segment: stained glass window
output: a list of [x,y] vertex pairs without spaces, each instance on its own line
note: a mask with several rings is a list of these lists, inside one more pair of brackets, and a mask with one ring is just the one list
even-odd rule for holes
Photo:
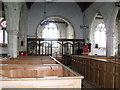
[[106,47],[106,31],[105,24],[101,23],[99,24],[98,24],[95,30],[95,44],[98,44],[98,47]]

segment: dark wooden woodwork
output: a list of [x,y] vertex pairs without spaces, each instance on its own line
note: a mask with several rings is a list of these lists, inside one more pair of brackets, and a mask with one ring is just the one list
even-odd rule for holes
[[70,67],[72,66],[72,56],[70,55],[62,55],[62,63],[67,66]]
[[68,54],[74,54],[72,55],[77,54],[79,53],[76,53],[77,50],[82,48],[83,45],[85,45],[85,40],[83,39],[50,39],[36,38],[28,38],[27,41],[27,55],[45,55],[46,56],[51,55],[52,57],[53,49],[53,42],[57,41],[55,42],[60,45],[61,49],[61,56],[65,54],[70,50],[73,51]]
[[[94,86],[98,88],[116,88],[120,89],[120,84],[119,86],[120,80],[120,61],[118,60],[120,60],[119,56],[118,58],[116,57],[117,58],[113,57],[104,57],[96,56],[98,57],[94,56],[84,56],[86,55],[81,56],[77,55],[73,55],[72,58],[71,63],[73,71],[74,70],[84,76],[86,80]],[[65,61],[69,61],[67,57],[69,56],[67,56],[65,57],[64,55],[64,62],[66,58],[67,60]]]

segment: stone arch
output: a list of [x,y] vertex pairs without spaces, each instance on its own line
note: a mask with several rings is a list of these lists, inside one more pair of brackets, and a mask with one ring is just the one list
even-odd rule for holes
[[114,32],[115,35],[113,36],[117,36],[113,39],[117,42],[115,42],[115,48],[116,46],[115,50],[116,48],[115,55],[120,55],[120,8],[117,13],[116,19],[115,30],[115,34]]
[[[40,21],[36,28],[36,34],[38,34],[38,30],[41,29],[41,31],[44,27],[40,25],[41,23],[46,21],[49,20],[47,21],[52,20],[58,20],[59,22],[59,20],[66,23],[68,26],[66,26],[66,29],[71,31],[66,32],[72,34],[71,35],[70,37],[71,39],[75,38],[75,31],[74,27],[70,21],[66,18],[62,16],[54,15],[51,16],[49,16],[45,18]],[[35,35],[38,37],[41,37],[41,35],[37,36],[39,35]],[[61,29],[60,26],[59,29]],[[62,38],[62,37],[63,36],[59,37]],[[69,38],[68,36],[67,38]],[[62,27],[62,24],[61,25]],[[70,32],[71,32],[72,33],[70,33]],[[65,37],[64,36],[64,38],[65,38]]]
[[[92,44],[91,49],[91,53],[89,54],[93,55],[97,54],[98,55],[106,55],[106,46],[105,48],[99,47],[100,48],[95,48],[95,30],[98,25],[102,23],[105,24],[104,21],[103,15],[99,12],[95,13],[95,14],[92,20],[89,32],[89,40],[90,38],[89,42]],[[99,49],[99,53],[98,51]],[[106,40],[105,41],[106,43]]]

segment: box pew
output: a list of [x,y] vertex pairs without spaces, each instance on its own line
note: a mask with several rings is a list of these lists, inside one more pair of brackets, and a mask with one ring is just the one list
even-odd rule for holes
[[[58,62],[55,58],[51,57],[41,57],[41,58],[37,56],[27,57],[28,56],[24,57],[12,58],[7,60],[3,60],[4,64],[0,64],[1,66],[0,70],[0,74],[2,77],[2,79],[0,81],[2,81],[2,88],[81,88],[81,82],[83,78],[83,76],[75,72],[69,68]],[[47,63],[44,62],[49,62],[49,64]],[[53,63],[50,62],[52,61]],[[32,63],[35,62],[37,63]],[[55,64],[56,63],[58,64]]]
[[[101,57],[89,56],[85,56],[73,55],[72,58],[72,69],[73,69],[79,73],[83,75],[84,75],[86,80],[93,85],[98,88],[119,88],[120,90],[120,84],[119,86],[120,80],[120,61],[119,57],[115,58],[117,57]],[[79,71],[78,71],[78,68],[83,70]],[[75,63],[76,62],[78,63]]]
[[[0,68],[2,72],[1,74],[3,78],[2,80],[3,86],[3,88],[29,88],[27,87],[31,88],[48,88],[46,87],[51,88],[49,87],[56,88],[54,87],[61,88],[81,88],[81,81],[83,77],[84,76],[79,75],[79,74],[74,72],[70,69],[62,65],[58,64],[52,64],[36,65],[19,65],[21,64],[17,65],[18,64],[12,65],[4,65],[6,64],[2,65],[2,68]],[[36,87],[35,86],[36,84]]]
[[62,72],[61,74],[62,70],[62,67],[59,65],[52,65],[54,64],[50,65],[19,65],[15,64],[9,65],[10,64],[6,65],[4,65],[6,64],[2,65],[2,70],[1,68],[3,77],[11,77],[9,78],[14,77],[14,78],[23,77],[27,77],[25,78],[30,77],[37,77],[52,76],[62,76]]
[[35,64],[56,64],[56,62],[52,60],[46,60],[42,61],[38,60],[32,61],[34,60],[26,60],[28,61],[22,60],[12,60],[14,61],[8,60],[3,60],[5,61],[0,61],[0,64],[32,64],[30,65]]
[[32,64],[30,65],[35,64],[54,64],[58,63],[54,61],[54,60],[47,56],[34,56],[36,57],[32,56],[21,56],[23,57],[14,58],[10,58],[0,61],[0,64]]
[[15,59],[20,60],[53,60],[48,56],[20,56],[16,58],[8,58],[5,60],[17,60]]

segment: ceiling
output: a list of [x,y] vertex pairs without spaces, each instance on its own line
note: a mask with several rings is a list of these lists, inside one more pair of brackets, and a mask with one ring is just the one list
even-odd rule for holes
[[77,3],[81,9],[83,13],[93,2],[77,2]]
[[[78,4],[82,11],[83,12],[94,2],[75,2]],[[26,4],[28,8],[29,9],[30,9],[34,2],[26,2]],[[4,11],[3,2],[2,3],[2,11]]]
[[[82,11],[83,12],[94,2],[75,2],[78,4]],[[26,4],[28,8],[29,10],[34,2],[26,2]]]

